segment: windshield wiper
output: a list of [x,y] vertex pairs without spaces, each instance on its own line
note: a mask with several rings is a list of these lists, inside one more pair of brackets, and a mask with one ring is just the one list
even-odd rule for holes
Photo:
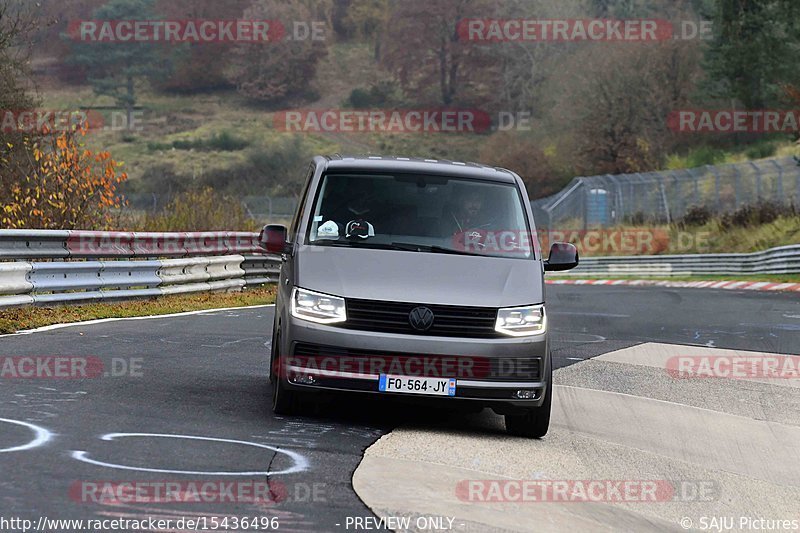
[[464,250],[458,250],[435,245],[427,245],[401,242],[385,243],[381,243],[365,241],[317,241],[313,244],[320,246],[338,247],[359,248],[405,251],[431,253],[438,253],[456,255],[479,256],[485,257],[485,254],[471,252]]
[[460,250],[434,245],[426,245],[407,243],[402,243],[396,242],[391,244],[398,249],[421,252],[438,253],[457,255],[480,256],[485,256],[485,254],[471,252],[464,250]]

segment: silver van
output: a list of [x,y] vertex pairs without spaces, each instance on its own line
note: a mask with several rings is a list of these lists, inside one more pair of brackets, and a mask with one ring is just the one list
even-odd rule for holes
[[525,184],[513,171],[476,164],[407,158],[317,156],[308,170],[299,206],[290,227],[271,225],[262,229],[261,244],[270,252],[282,255],[270,360],[273,410],[279,414],[295,413],[312,392],[329,391],[414,398],[432,402],[468,403],[504,415],[507,429],[513,435],[538,438],[547,434],[551,410],[552,370],[545,299],[544,271],[569,270],[578,264],[578,251],[570,244],[554,243],[547,260],[541,256]]

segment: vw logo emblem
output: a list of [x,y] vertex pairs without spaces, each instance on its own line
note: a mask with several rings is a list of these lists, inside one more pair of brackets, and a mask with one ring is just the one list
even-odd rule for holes
[[413,309],[409,315],[409,323],[415,330],[422,331],[428,331],[433,326],[434,320],[434,314],[429,308],[421,306]]

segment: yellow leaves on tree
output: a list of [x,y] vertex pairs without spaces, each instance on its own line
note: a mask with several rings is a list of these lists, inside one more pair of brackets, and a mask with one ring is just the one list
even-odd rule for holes
[[88,133],[86,127],[79,127],[71,131],[41,136],[32,141],[25,140],[25,161],[18,161],[4,178],[6,182],[13,181],[4,193],[4,206],[0,216],[3,228],[67,229],[103,229],[112,225],[112,210],[121,206],[123,202],[117,192],[118,185],[127,179],[127,174],[118,170],[121,164],[115,161],[108,152],[96,153],[83,147],[79,140]]

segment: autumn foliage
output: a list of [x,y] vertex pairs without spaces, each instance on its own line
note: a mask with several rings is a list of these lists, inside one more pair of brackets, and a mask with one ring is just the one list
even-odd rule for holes
[[109,152],[94,152],[84,147],[79,140],[87,134],[86,126],[78,126],[69,131],[21,139],[22,147],[8,143],[0,153],[0,171],[2,210],[0,214],[0,224],[5,228],[68,229],[101,229],[112,227],[112,211],[121,206],[122,199],[117,193],[117,187],[127,179],[127,174],[118,170],[121,164],[114,160]]

